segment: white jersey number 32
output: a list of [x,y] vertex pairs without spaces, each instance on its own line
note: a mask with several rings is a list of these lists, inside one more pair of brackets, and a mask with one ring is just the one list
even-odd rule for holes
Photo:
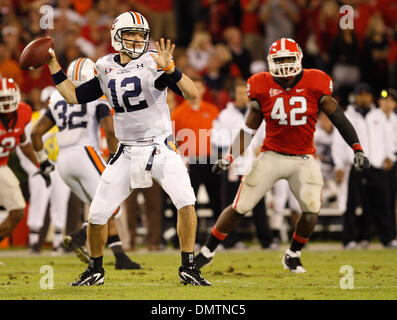
[[291,109],[289,117],[285,111],[284,102],[284,97],[278,97],[275,102],[271,112],[271,118],[275,120],[279,120],[278,123],[280,125],[288,125],[294,126],[305,125],[307,122],[307,116],[301,116],[300,119],[297,119],[297,115],[303,115],[307,110],[307,102],[305,97],[299,96],[292,96],[288,102],[290,106],[294,106],[298,103],[298,106]]

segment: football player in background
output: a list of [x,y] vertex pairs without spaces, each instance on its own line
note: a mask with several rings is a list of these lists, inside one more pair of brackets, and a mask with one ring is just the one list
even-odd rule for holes
[[[33,146],[40,162],[48,158],[43,149],[43,136],[56,125],[58,128],[57,139],[59,150],[56,167],[62,179],[81,200],[88,205],[92,202],[101,176],[104,170],[105,165],[99,153],[99,125],[104,129],[110,152],[115,152],[117,147],[117,140],[114,134],[113,118],[110,112],[110,106],[104,97],[89,103],[77,104],[68,104],[57,90],[51,95],[48,109],[35,125],[32,130],[31,137]],[[114,219],[112,218],[109,223],[107,244],[114,254],[116,259],[116,269],[141,269],[140,265],[130,260],[123,250]],[[80,58],[71,62],[67,71],[68,78],[75,84],[79,85],[95,76],[95,63],[87,58]],[[90,258],[83,247],[86,241],[86,224],[83,224],[83,228],[75,234],[65,237],[64,244],[67,248],[73,249],[82,261],[88,263]],[[115,208],[114,216],[121,210]]]
[[[43,179],[37,174],[37,168],[23,153],[20,148],[16,148],[16,153],[19,158],[21,166],[28,175],[29,195],[29,214],[27,220],[27,225],[29,228],[29,246],[32,254],[37,254],[41,251],[40,232],[44,224],[46,213],[49,204],[49,214],[51,219],[51,223],[54,227],[54,232],[52,241],[53,253],[57,254],[62,252],[62,241],[63,237],[62,232],[66,223],[70,193],[70,189],[64,182],[55,169],[50,173],[51,181],[51,185],[47,188]],[[29,140],[30,138],[31,129],[39,119],[46,111],[51,93],[56,91],[55,87],[46,87],[41,92],[40,96],[41,104],[35,105],[31,120],[25,128],[25,132]],[[58,129],[55,125],[43,138],[44,146],[49,159],[52,163],[56,161],[59,150],[56,139],[56,133]]]
[[[29,105],[21,101],[20,89],[13,79],[9,78],[1,78],[0,81],[0,187],[0,205],[4,207],[9,214],[6,218],[0,225],[0,241],[5,237],[10,235],[13,230],[18,224],[24,216],[26,204],[20,188],[18,179],[7,165],[10,153],[19,145],[24,155],[38,168],[39,164],[35,155],[31,144],[25,134],[25,126],[30,122],[32,114],[32,110]],[[42,167],[40,173],[45,180],[47,187],[50,183],[49,173],[53,170],[53,166],[48,160],[39,165]]]
[[115,111],[114,126],[119,145],[117,152],[106,167],[90,207],[88,223],[88,240],[91,258],[89,266],[72,285],[76,286],[104,284],[103,254],[107,233],[107,222],[115,210],[134,189],[150,187],[154,178],[169,195],[178,212],[177,231],[180,242],[182,264],[178,270],[180,283],[205,286],[212,285],[202,277],[200,271],[193,262],[197,221],[197,217],[194,206],[196,200],[185,165],[174,144],[169,109],[166,101],[167,87],[186,99],[193,100],[197,95],[197,89],[191,79],[176,68],[172,56],[175,46],[170,40],[156,42],[157,51],[148,51],[150,36],[150,28],[145,18],[140,13],[128,11],[120,15],[115,19],[110,31],[112,46],[118,53],[109,54],[99,59],[96,64],[97,76],[77,87],[63,73],[53,51],[49,50],[52,57],[48,64],[56,87],[68,103],[81,104],[93,101],[105,94]]
[[249,173],[243,178],[233,204],[226,208],[219,217],[206,244],[195,258],[196,266],[201,267],[209,263],[213,259],[217,245],[237,226],[244,215],[251,210],[270,188],[280,179],[286,179],[302,210],[302,214],[297,221],[290,247],[283,256],[282,263],[284,267],[295,273],[305,272],[300,259],[302,249],[310,237],[316,224],[321,205],[321,192],[323,181],[319,165],[314,158],[315,150],[313,143],[313,136],[318,113],[320,109],[327,115],[347,143],[355,152],[354,164],[362,169],[369,166],[368,160],[365,156],[355,130],[332,95],[333,86],[331,78],[322,71],[315,69],[302,69],[302,52],[299,46],[293,39],[281,38],[270,47],[268,56],[269,72],[262,72],[249,77],[247,87],[251,102],[251,108],[245,124],[229,150],[229,154],[214,165],[214,171],[226,170],[234,160],[248,147],[243,138],[250,140],[264,119],[266,123],[266,137],[263,142],[261,154]]

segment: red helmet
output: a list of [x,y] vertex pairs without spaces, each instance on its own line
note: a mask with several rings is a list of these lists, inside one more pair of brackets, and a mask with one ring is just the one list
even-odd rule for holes
[[[302,68],[302,62],[303,54],[301,49],[297,43],[293,39],[287,38],[282,38],[274,42],[270,47],[269,52],[267,58],[269,66],[269,71],[272,76],[277,77],[288,77],[295,76],[301,72]],[[292,62],[277,62],[277,60],[282,58],[292,58],[296,59]]]
[[20,91],[18,86],[16,82],[11,78],[0,78],[0,113],[10,113],[16,111],[19,105],[21,98]]

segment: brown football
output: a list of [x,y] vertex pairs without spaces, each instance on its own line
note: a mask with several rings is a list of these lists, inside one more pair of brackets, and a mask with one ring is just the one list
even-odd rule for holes
[[49,48],[53,48],[54,41],[51,37],[47,36],[46,37],[42,37],[32,41],[25,47],[20,57],[19,61],[19,65],[21,69],[26,70],[32,70],[40,67],[47,63],[50,59]]

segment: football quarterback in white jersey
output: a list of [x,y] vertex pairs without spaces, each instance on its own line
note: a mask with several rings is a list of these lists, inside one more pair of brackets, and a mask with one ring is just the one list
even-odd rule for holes
[[110,31],[112,46],[118,53],[105,56],[96,62],[97,76],[77,87],[66,77],[56,59],[54,51],[50,49],[51,58],[48,64],[56,87],[68,103],[75,104],[87,103],[97,99],[105,93],[115,112],[114,121],[115,133],[119,143],[118,150],[106,167],[90,207],[88,230],[88,240],[90,251],[90,264],[86,271],[72,285],[74,286],[104,284],[103,251],[106,241],[106,224],[113,212],[134,189],[150,187],[154,178],[168,194],[178,210],[177,230],[180,241],[182,264],[179,270],[179,280],[184,284],[200,285],[207,286],[211,284],[201,276],[193,261],[197,222],[197,218],[194,206],[196,200],[185,165],[173,142],[169,109],[166,103],[166,91],[167,87],[186,99],[191,100],[197,96],[198,92],[192,80],[175,67],[172,56],[175,46],[170,40],[161,39],[156,44],[156,51],[149,52],[150,28],[145,18],[140,13],[128,11],[118,16],[114,21]]
[[[38,151],[38,156],[42,158],[47,156],[40,151],[43,147],[43,137],[55,124],[58,128],[57,139],[59,150],[56,168],[63,180],[82,201],[87,205],[91,204],[102,173],[104,171],[105,165],[99,153],[99,126],[103,127],[110,150],[113,154],[117,147],[117,140],[114,135],[113,122],[109,104],[105,98],[100,98],[92,102],[79,104],[68,104],[57,90],[50,97],[49,106],[45,114],[41,117],[33,128],[31,136],[34,149]],[[123,250],[114,219],[110,219],[108,231],[108,245],[112,250],[116,259],[116,269],[141,269],[140,265],[130,260]],[[95,65],[93,61],[87,58],[80,58],[71,62],[67,71],[68,78],[77,85],[95,76]],[[63,242],[65,247],[73,249],[81,260],[88,263],[90,258],[83,247],[86,241],[86,224],[83,224],[83,228],[76,233],[65,237]],[[115,214],[122,210],[115,208]]]

